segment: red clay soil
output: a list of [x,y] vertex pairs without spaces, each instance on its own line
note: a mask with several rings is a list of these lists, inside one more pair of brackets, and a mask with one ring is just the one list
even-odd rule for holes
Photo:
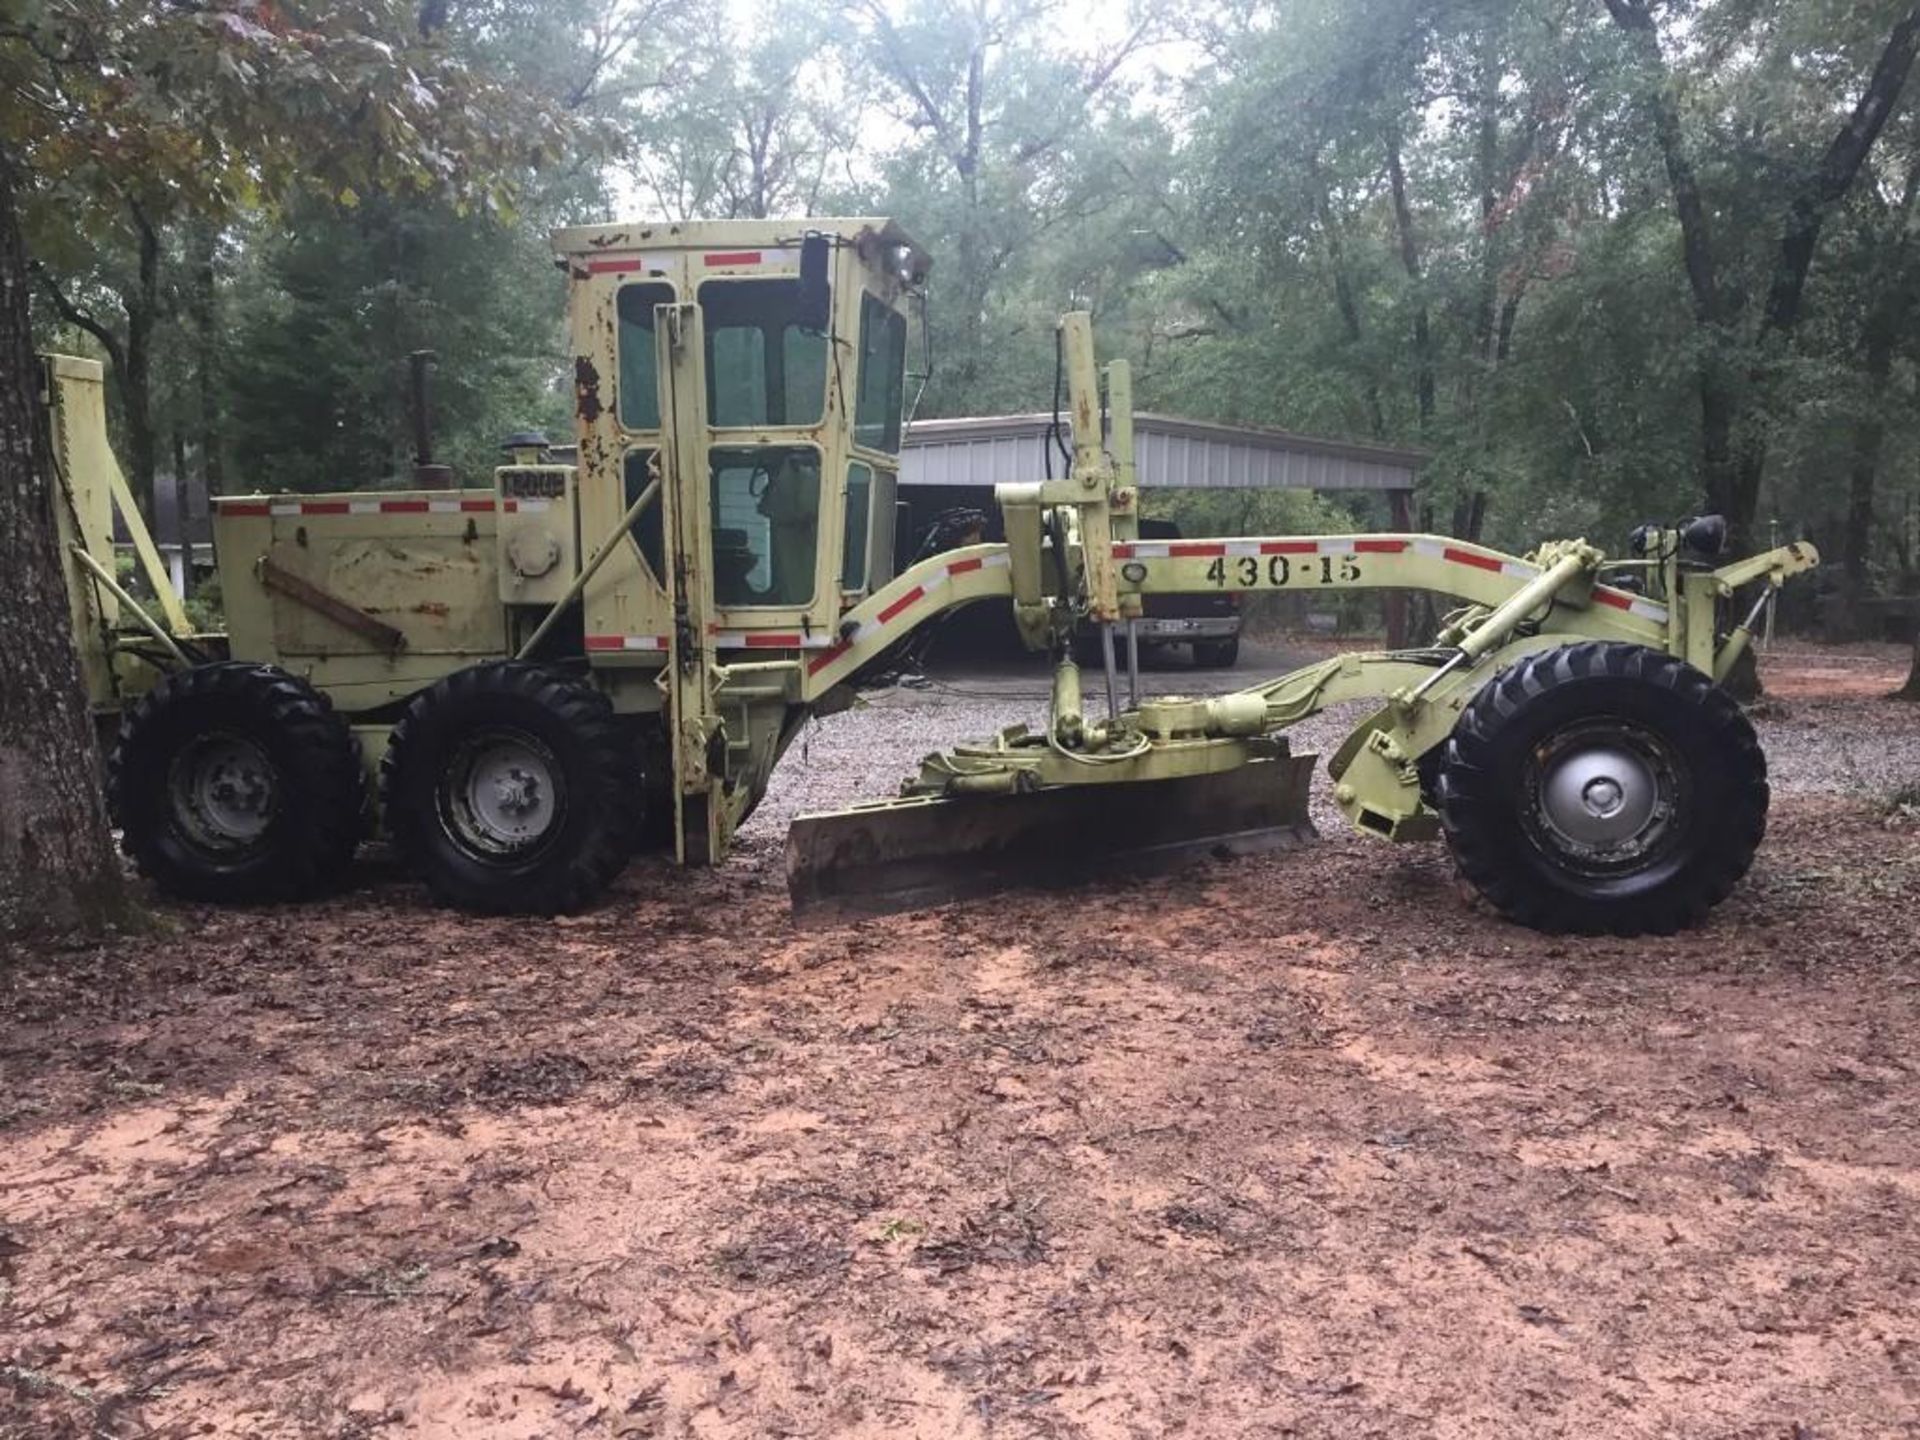
[[1901,689],[1908,671],[1911,653],[1908,647],[1883,644],[1860,644],[1845,646],[1785,646],[1767,665],[1766,690],[1784,700],[1884,699]]
[[1515,930],[1460,897],[1441,852],[1349,838],[1128,887],[966,904],[909,917],[800,930],[765,858],[698,875],[638,865],[605,907],[576,919],[481,921],[439,913],[396,877],[321,906],[250,912],[167,907],[165,937],[16,957],[0,977],[0,1437],[814,1437],[1505,1436],[1863,1437],[1920,1435],[1920,828],[1859,798],[1786,795],[1755,873],[1703,930],[1671,939],[1576,941]]

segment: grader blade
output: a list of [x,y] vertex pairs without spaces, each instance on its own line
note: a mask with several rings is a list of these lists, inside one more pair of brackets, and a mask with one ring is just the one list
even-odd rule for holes
[[999,796],[909,797],[797,818],[788,832],[788,885],[794,911],[803,915],[862,915],[917,909],[1019,887],[1059,887],[1115,874],[1140,874],[1211,856],[1254,854],[1302,843],[1316,836],[1306,807],[1314,754],[1260,759],[1222,773],[1177,779],[1064,786]]

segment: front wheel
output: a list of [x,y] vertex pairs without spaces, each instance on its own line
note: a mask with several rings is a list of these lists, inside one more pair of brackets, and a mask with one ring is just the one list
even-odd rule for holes
[[396,849],[442,904],[476,912],[549,914],[578,908],[595,897],[624,866],[640,831],[642,792],[637,746],[604,694],[586,680],[538,665],[509,661],[482,664],[454,673],[415,697],[396,724],[381,769],[383,808]]
[[1586,642],[1530,656],[1498,674],[1468,705],[1447,744],[1438,774],[1437,801],[1445,832],[1463,876],[1505,916],[1538,930],[1620,934],[1669,933],[1696,923],[1743,877],[1764,834],[1769,798],[1765,760],[1751,725],[1734,701],[1698,670],[1660,651],[1620,643]]

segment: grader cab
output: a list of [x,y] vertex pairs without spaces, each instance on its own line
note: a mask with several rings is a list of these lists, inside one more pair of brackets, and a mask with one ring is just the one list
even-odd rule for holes
[[[929,759],[894,799],[796,822],[788,841],[795,904],[859,910],[933,901],[1000,885],[1099,874],[1183,854],[1264,848],[1305,836],[1308,757],[1289,754],[1285,728],[1331,704],[1366,698],[1376,706],[1330,760],[1338,804],[1360,829],[1394,840],[1448,837],[1467,877],[1514,919],[1555,929],[1668,929],[1697,920],[1744,872],[1765,824],[1764,762],[1741,711],[1716,687],[1749,641],[1749,626],[1716,623],[1737,589],[1769,591],[1817,560],[1804,544],[1720,568],[1710,523],[1650,531],[1637,554],[1612,562],[1584,541],[1552,543],[1523,558],[1424,534],[1142,541],[1126,363],[1096,366],[1087,316],[1061,321],[1070,459],[1060,476],[1014,478],[997,488],[1007,540],[935,554],[894,575],[893,512],[911,346],[930,262],[890,221],[860,219],[584,227],[554,236],[568,280],[576,452],[562,462],[527,435],[487,488],[220,497],[214,531],[228,630],[194,636],[175,606],[155,617],[114,580],[102,518],[117,486],[86,361],[54,361],[49,392],[70,503],[62,512],[79,643],[95,708],[119,717],[108,791],[130,855],[164,890],[239,902],[300,896],[339,881],[360,841],[379,827],[441,902],[472,910],[551,912],[587,904],[638,849],[666,849],[682,864],[719,864],[801,724],[848,702],[852,687],[918,629],[970,600],[1009,602],[1027,644],[1055,658],[1048,719]],[[1130,624],[1154,592],[1426,588],[1464,601],[1426,648],[1340,657],[1227,697],[1143,697]],[[1102,638],[1102,706],[1088,704],[1072,638],[1090,622]]]

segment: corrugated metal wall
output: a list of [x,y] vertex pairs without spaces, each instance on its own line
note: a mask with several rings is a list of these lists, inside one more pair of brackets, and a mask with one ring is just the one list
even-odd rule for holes
[[[1265,488],[1386,491],[1412,488],[1424,456],[1417,452],[1331,441],[1267,429],[1229,426],[1154,415],[1135,417],[1140,483],[1149,488]],[[1046,416],[1007,416],[921,421],[909,429],[902,452],[901,485],[986,485],[1043,478],[1048,420]],[[1056,473],[1064,468],[1056,453]]]

